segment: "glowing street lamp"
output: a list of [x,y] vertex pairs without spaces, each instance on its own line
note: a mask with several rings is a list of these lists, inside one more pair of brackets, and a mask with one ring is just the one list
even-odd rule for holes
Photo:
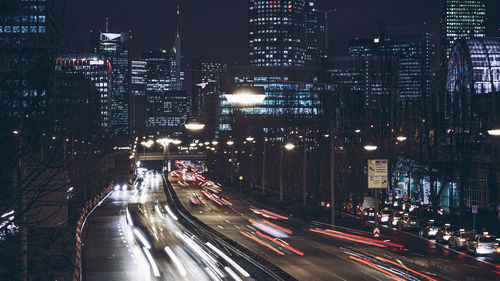
[[230,146],[234,145],[234,141],[230,140],[225,143]]
[[266,97],[265,92],[259,91],[255,87],[241,86],[232,94],[227,94],[225,96],[229,103],[246,106],[261,104]]
[[204,129],[205,125],[205,124],[195,121],[193,121],[185,124],[185,128],[192,131],[198,131]]
[[500,136],[500,129],[491,129],[493,130],[488,130],[488,134],[492,136]]
[[396,139],[400,142],[404,142],[407,138],[408,137],[402,136],[398,136]]
[[287,150],[293,150],[295,147],[296,146],[292,143],[289,143],[285,144],[284,148]]
[[370,151],[374,151],[378,149],[378,146],[372,145],[365,145],[364,148],[365,150]]
[[245,139],[249,142],[250,142],[254,141],[254,138],[250,136]]

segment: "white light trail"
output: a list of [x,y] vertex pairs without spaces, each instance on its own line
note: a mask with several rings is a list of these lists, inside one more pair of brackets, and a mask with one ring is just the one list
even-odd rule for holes
[[209,242],[207,242],[206,245],[220,256],[230,264],[245,277],[247,278],[250,277],[249,273],[247,272],[233,260]]
[[186,269],[184,267],[173,251],[168,247],[168,246],[164,248],[165,251],[176,266],[181,276],[185,276],[187,273]]
[[150,264],[152,269],[155,276],[155,277],[159,277],[160,275],[160,273],[156,264],[156,263],[150,253],[149,250],[144,247],[143,248],[143,249]]

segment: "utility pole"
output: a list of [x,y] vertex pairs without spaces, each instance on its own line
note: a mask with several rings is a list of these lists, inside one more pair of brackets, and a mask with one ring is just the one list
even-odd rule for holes
[[331,183],[330,181],[331,195],[331,223],[333,227],[335,224],[335,145],[334,140],[335,142],[334,133],[334,121],[330,119],[330,146],[331,158],[330,169],[331,167],[330,175]]
[[304,154],[303,173],[303,204],[304,206],[307,205],[307,142],[304,136]]
[[280,175],[279,182],[279,195],[280,201],[283,201],[283,148],[280,148],[280,168],[279,177]]
[[266,139],[264,136],[263,141],[263,155],[262,172],[262,192],[265,197],[266,194],[266,189],[265,184],[266,186],[265,180],[266,158]]

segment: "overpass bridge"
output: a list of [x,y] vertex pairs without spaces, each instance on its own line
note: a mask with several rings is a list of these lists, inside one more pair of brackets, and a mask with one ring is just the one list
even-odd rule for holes
[[170,153],[166,155],[160,152],[156,153],[137,153],[136,155],[136,159],[140,161],[151,161],[174,160],[206,160],[207,158],[205,153],[204,152],[200,152],[178,153]]

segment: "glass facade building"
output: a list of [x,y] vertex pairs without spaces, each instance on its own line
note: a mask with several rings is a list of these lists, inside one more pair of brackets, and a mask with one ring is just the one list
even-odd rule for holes
[[318,64],[321,60],[326,59],[328,50],[328,16],[327,12],[318,10],[315,4],[316,0],[307,0],[305,7],[305,36],[304,40],[305,44],[305,58],[306,64]]
[[235,109],[234,105],[230,104],[225,97],[226,93],[230,93],[231,90],[238,86],[250,84],[254,87],[259,87],[264,89],[266,97],[262,104],[254,106],[241,108],[239,111],[242,115],[250,117],[264,117],[268,120],[277,119],[283,119],[292,120],[314,118],[319,116],[322,111],[320,96],[321,92],[327,89],[326,85],[319,85],[313,82],[318,80],[313,74],[312,70],[303,68],[299,68],[295,74],[286,69],[275,68],[271,71],[260,68],[236,68],[229,68],[226,85],[220,95],[220,117],[219,130],[224,131],[231,130],[230,121]]
[[468,39],[476,37],[486,37],[486,15],[485,0],[442,0],[441,37],[442,35],[442,60],[447,60],[451,53],[455,41],[459,39]]
[[190,99],[185,91],[180,91],[176,90],[176,64],[175,53],[162,49],[158,50],[150,51],[143,55],[143,60],[146,64],[146,95],[147,99],[146,110],[146,132],[149,134],[167,134],[171,136],[177,136],[182,135],[183,127],[189,115],[190,109]]
[[144,135],[145,131],[146,118],[147,91],[146,93],[147,85],[147,62],[143,61],[131,61],[131,70],[130,93],[130,127],[132,134],[137,135]]
[[[49,77],[53,71],[53,65],[55,57],[55,48],[53,48],[55,37],[53,10],[54,4],[52,0],[29,1],[13,0],[11,1],[2,1],[0,8],[0,63],[1,67],[0,99],[0,116],[9,118],[8,122],[15,121],[22,116],[24,118],[37,118],[45,112],[46,100],[51,86]],[[3,124],[7,125],[7,118]]]
[[248,0],[249,18],[248,26],[249,36],[249,61],[252,66],[303,66],[305,63],[305,35],[304,31],[305,15],[305,0],[278,0],[272,1],[252,0]]
[[131,37],[128,32],[120,33],[99,32],[99,40],[93,42],[94,53],[102,55],[110,62],[112,69],[112,87],[111,91],[112,109],[112,133],[115,135],[127,135],[129,132],[129,100],[130,67],[129,48],[128,44]]
[[69,74],[78,75],[89,80],[92,86],[96,89],[98,97],[97,98],[99,106],[99,114],[100,116],[99,125],[105,133],[109,133],[112,128],[112,104],[111,100],[112,78],[111,64],[102,56],[94,54],[69,54],[57,57],[55,65],[56,72],[60,71]]

